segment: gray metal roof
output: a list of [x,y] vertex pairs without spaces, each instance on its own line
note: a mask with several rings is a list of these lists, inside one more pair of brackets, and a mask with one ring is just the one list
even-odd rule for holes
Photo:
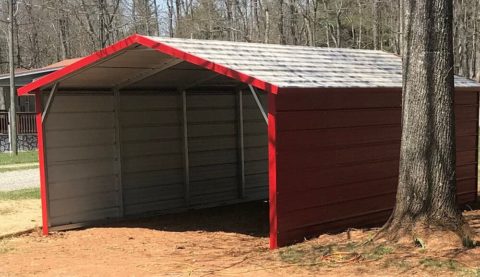
[[[63,67],[58,67],[56,68],[44,68],[28,70],[21,72],[19,72],[15,73],[15,83],[17,87],[19,86],[23,86],[31,82],[35,79],[38,78],[62,68]],[[0,74],[0,86],[9,86],[10,80],[10,76],[7,72],[7,74]]]
[[[186,39],[155,37],[148,38],[160,42],[215,63],[237,71],[279,87],[324,87],[347,88],[356,87],[360,88],[377,87],[402,87],[402,62],[399,56],[381,51],[337,48],[325,48],[237,42]],[[480,87],[479,83],[463,77],[455,76],[455,87]]]

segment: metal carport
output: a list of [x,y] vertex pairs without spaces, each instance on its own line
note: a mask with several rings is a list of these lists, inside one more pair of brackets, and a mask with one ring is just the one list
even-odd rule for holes
[[[270,198],[270,246],[274,248],[291,243],[320,232],[361,225],[377,224],[385,220],[394,202],[400,133],[401,63],[399,57],[379,51],[319,48],[149,37],[134,35],[19,89],[19,94],[36,94],[43,217],[43,231],[83,226],[94,221],[148,213],[166,212]],[[477,172],[478,83],[457,77],[457,121],[459,200],[463,203],[475,200]]]

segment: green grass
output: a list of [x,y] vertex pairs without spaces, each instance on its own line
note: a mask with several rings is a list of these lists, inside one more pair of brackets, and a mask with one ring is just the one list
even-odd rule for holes
[[28,163],[34,163],[38,162],[38,152],[36,151],[27,151],[23,152],[19,152],[17,156],[13,155],[9,153],[0,153],[0,166],[5,165],[19,164]]
[[20,166],[12,167],[8,167],[4,168],[0,167],[0,173],[4,173],[5,172],[21,170],[34,169],[38,168],[38,165],[29,165],[21,166],[21,164],[18,165]]
[[440,268],[447,269],[452,271],[456,271],[462,268],[461,267],[461,266],[457,261],[449,259],[450,260],[442,260],[431,258],[425,258],[419,261],[419,263],[425,267],[430,268]]
[[9,191],[0,191],[0,200],[15,200],[36,199],[40,199],[40,192],[39,188],[27,188],[29,189],[24,189]]
[[382,258],[387,255],[392,253],[394,249],[390,247],[380,244],[381,245],[376,245],[374,248],[367,252],[361,255],[366,259],[369,260],[378,260]]

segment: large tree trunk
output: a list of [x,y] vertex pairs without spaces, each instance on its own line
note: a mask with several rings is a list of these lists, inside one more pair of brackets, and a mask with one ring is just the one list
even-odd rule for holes
[[391,217],[379,234],[393,240],[417,238],[428,239],[430,235],[437,231],[454,233],[463,239],[471,235],[456,202],[456,161],[454,103],[454,91],[452,21],[452,1],[436,0],[417,1],[413,0],[404,0],[405,45],[403,53],[403,83],[402,130],[400,158],[399,180],[395,207]]

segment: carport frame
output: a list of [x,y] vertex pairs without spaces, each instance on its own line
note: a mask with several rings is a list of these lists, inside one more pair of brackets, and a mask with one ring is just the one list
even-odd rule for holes
[[[267,119],[269,173],[269,196],[270,210],[269,214],[270,222],[270,248],[277,248],[276,185],[276,153],[275,146],[276,134],[275,117],[276,113],[275,109],[276,95],[279,91],[279,87],[248,75],[204,59],[165,44],[155,41],[143,36],[135,34],[80,60],[73,64],[37,80],[19,89],[17,94],[22,95],[35,93],[37,118],[40,175],[42,206],[42,233],[47,236],[49,232],[49,219],[47,183],[47,175],[46,170],[44,126],[42,120],[43,107],[42,102],[42,91],[55,84],[80,72],[110,59],[137,45],[141,45],[150,48],[177,59],[196,65],[224,76],[232,78],[248,85],[254,97],[257,96],[254,87],[265,91],[268,95],[268,114]],[[125,87],[122,81],[111,89],[114,95],[116,121],[118,125],[118,97],[120,93],[120,87]],[[120,170],[117,179],[118,188],[122,191],[121,178],[121,147],[116,147],[117,166]],[[244,177],[242,175],[240,195],[244,195]],[[147,78],[153,72],[157,73],[161,71],[150,70],[144,74]],[[257,104],[264,117],[266,113],[256,99]],[[115,134],[116,138],[121,135],[117,124]],[[120,213],[123,217],[123,199],[121,199]],[[244,173],[244,165],[239,169]],[[185,159],[186,166],[188,162],[188,155]],[[185,134],[185,142],[189,134]],[[129,80],[133,83],[139,80]],[[241,91],[238,98],[241,99]],[[188,195],[186,199],[188,204]],[[186,147],[188,148],[188,141]]]

